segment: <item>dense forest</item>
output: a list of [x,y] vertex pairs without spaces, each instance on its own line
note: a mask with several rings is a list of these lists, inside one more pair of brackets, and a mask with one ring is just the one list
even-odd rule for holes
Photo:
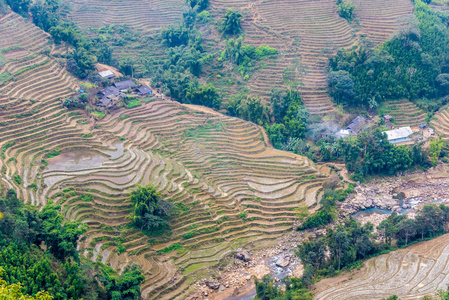
[[34,207],[24,205],[13,190],[8,190],[5,197],[0,197],[0,279],[0,299],[17,299],[19,293],[40,299],[137,299],[140,295],[140,283],[145,279],[140,270],[133,266],[127,269],[119,276],[110,268],[100,264],[81,259],[76,248],[81,235],[86,231],[86,225],[76,221],[64,221],[60,206],[52,203],[47,204],[40,210]]
[[446,13],[433,11],[430,7],[419,0],[415,0],[415,14],[401,18],[401,25],[393,37],[382,45],[372,49],[366,42],[356,49],[350,51],[342,50],[334,57],[330,59],[330,70],[328,78],[331,95],[337,103],[355,107],[363,106],[374,111],[383,101],[398,99],[423,100],[418,102],[426,109],[435,111],[445,102],[449,91],[449,61],[447,57],[449,50],[449,32],[448,23],[449,17]]

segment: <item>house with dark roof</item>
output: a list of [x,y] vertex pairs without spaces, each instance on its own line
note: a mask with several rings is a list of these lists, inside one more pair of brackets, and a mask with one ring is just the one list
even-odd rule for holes
[[130,88],[135,88],[136,86],[132,80],[127,80],[123,81],[114,83],[114,87],[121,91]]
[[366,119],[362,116],[358,116],[350,122],[346,128],[351,134],[356,135],[357,135],[360,130],[365,123],[366,123]]
[[106,98],[102,98],[95,104],[99,107],[102,107],[107,108],[113,106],[113,99],[105,97]]
[[100,98],[111,97],[115,97],[120,94],[120,90],[115,87],[111,86],[103,89],[98,92],[98,97]]
[[136,92],[137,94],[142,95],[147,95],[151,94],[152,91],[151,88],[145,85],[143,85],[137,89]]
[[350,122],[345,128],[336,133],[336,137],[339,138],[344,138],[353,135],[357,135],[358,133],[362,128],[365,123],[366,125],[366,119],[362,116],[358,116]]

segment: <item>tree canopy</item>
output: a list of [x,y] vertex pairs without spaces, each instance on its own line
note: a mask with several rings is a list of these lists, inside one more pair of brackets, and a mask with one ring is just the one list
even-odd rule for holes
[[167,219],[171,215],[173,208],[173,204],[170,202],[162,199],[161,195],[156,191],[155,186],[149,185],[145,187],[139,186],[132,193],[129,201],[133,204],[133,212],[129,217],[133,225],[143,230],[150,231],[165,229],[169,227]]
[[230,9],[228,9],[225,16],[223,21],[222,28],[223,33],[227,34],[234,35],[239,33],[241,29],[241,22],[242,16],[240,12],[236,10]]
[[447,75],[449,68],[447,58],[449,51],[449,29],[446,24],[446,17],[442,14],[433,11],[430,7],[419,0],[415,4],[415,15],[403,17],[400,21],[400,26],[391,39],[375,49],[370,48],[363,45],[355,50],[340,50],[336,56],[330,59],[331,70],[328,76],[328,81],[331,95],[337,103],[346,104],[352,106],[364,106],[368,107],[374,103],[378,104],[386,100],[406,98],[411,100],[422,99],[433,99],[448,95]]

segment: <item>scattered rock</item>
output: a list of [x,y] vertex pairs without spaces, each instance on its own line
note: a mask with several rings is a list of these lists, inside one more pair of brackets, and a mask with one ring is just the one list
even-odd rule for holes
[[235,256],[235,258],[239,259],[245,262],[249,262],[251,260],[249,252],[245,250],[238,252]]
[[291,257],[286,255],[285,256],[281,256],[276,262],[276,265],[283,268],[287,267],[290,263]]
[[393,206],[391,210],[393,211],[391,212],[395,212],[400,213],[401,211],[401,207],[399,206]]
[[211,289],[218,290],[220,286],[220,283],[217,281],[205,281],[206,285]]

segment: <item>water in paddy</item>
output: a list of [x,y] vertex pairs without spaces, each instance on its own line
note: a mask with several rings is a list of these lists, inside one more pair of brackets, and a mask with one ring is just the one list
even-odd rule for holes
[[82,151],[65,152],[55,157],[48,159],[48,165],[46,170],[53,171],[76,171],[101,167],[103,163],[109,159],[106,155],[93,151],[82,150]]
[[62,152],[62,153],[55,157],[48,159],[48,165],[46,168],[47,171],[77,171],[97,168],[102,166],[105,161],[116,159],[124,154],[124,146],[122,143],[118,143],[113,145],[114,150],[106,150],[101,152],[86,150],[82,150]]

